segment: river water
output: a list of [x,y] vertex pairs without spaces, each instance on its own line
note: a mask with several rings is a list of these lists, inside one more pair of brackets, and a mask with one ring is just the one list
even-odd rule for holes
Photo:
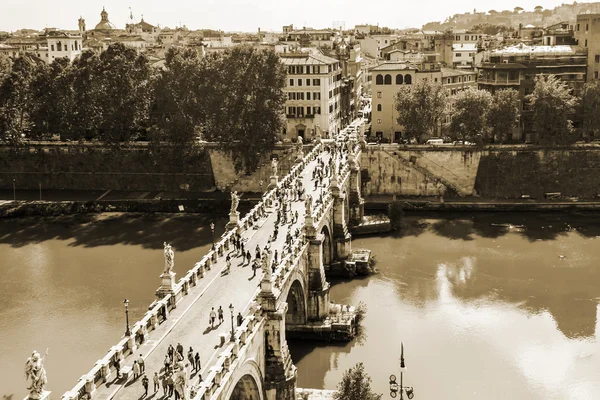
[[361,361],[372,379],[372,388],[389,399],[389,374],[399,375],[400,342],[404,341],[406,370],[403,384],[415,387],[415,399],[510,399],[514,400],[553,399],[598,400],[600,394],[600,217],[496,213],[439,218],[406,217],[404,231],[391,236],[353,240],[353,248],[370,248],[376,257],[379,274],[368,278],[334,284],[331,290],[331,298],[338,303],[357,304],[362,301],[368,305],[362,337],[351,343],[339,346],[292,343],[291,354],[299,371],[298,386],[335,389],[344,371]]
[[[415,387],[416,399],[600,399],[600,217],[495,213],[491,214],[406,217],[404,230],[394,235],[353,240],[352,246],[370,248],[377,259],[378,275],[334,284],[330,295],[336,302],[356,304],[363,300],[368,308],[360,338],[348,344],[334,345],[295,342],[290,344],[293,359],[298,368],[298,386],[333,389],[346,369],[361,361],[372,378],[372,388],[389,399],[387,378],[391,374],[399,375],[400,340],[405,344],[406,373],[404,383]],[[53,397],[58,398],[120,339],[125,327],[122,299],[129,298],[131,322],[140,318],[153,298],[163,266],[163,241],[170,242],[175,250],[175,272],[185,273],[211,246],[210,216],[186,215],[106,215],[0,220],[0,268],[4,300],[0,312],[0,395],[14,394],[15,400],[25,396],[23,366],[31,351],[50,349],[45,364]],[[225,220],[217,220],[217,236],[223,229]]]

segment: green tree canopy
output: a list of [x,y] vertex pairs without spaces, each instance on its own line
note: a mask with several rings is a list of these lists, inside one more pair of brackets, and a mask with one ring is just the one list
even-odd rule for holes
[[333,396],[335,400],[380,400],[383,395],[374,393],[371,389],[371,377],[365,372],[363,363],[358,363],[353,367],[345,371],[341,382],[338,382],[337,391]]
[[468,140],[480,145],[487,141],[489,137],[489,131],[486,118],[492,102],[492,97],[490,93],[484,90],[469,88],[459,92],[451,98],[452,108],[452,117],[449,128],[451,136],[456,140]]
[[600,81],[594,81],[585,84],[580,103],[583,117],[582,132],[587,138],[596,138],[600,137]]
[[152,121],[151,140],[155,145],[164,141],[174,145],[178,152],[185,152],[193,148],[199,134],[199,127],[205,119],[208,94],[208,66],[202,62],[195,50],[187,49],[172,48],[167,51],[164,66],[157,74],[153,85],[153,102],[151,110]]
[[574,112],[577,101],[575,97],[571,95],[569,87],[557,77],[553,75],[541,75],[536,77],[536,83],[533,93],[526,98],[531,102],[534,112],[533,121],[534,129],[537,133],[537,143],[548,145],[564,145],[573,143],[576,139],[573,128],[571,118]]
[[107,50],[102,52],[96,65],[97,70],[91,72],[96,78],[96,105],[99,109],[100,117],[98,127],[99,139],[108,145],[119,145],[122,141],[127,142],[136,138],[147,129],[150,103],[151,68],[147,58],[144,54],[138,54],[136,50],[120,43],[109,46]]
[[35,78],[32,83],[32,100],[30,103],[32,136],[41,139],[45,135],[54,133],[60,134],[63,129],[64,122],[68,118],[69,110],[68,96],[70,95],[71,80],[69,75],[70,71],[70,66],[69,59],[65,57],[57,59],[49,65],[44,65],[39,67]]
[[443,117],[445,110],[447,97],[446,93],[440,84],[433,83],[428,80],[418,80],[414,85],[402,85],[396,95],[396,109],[399,115],[397,122],[403,126],[408,137],[417,139],[424,137],[431,136],[435,129],[439,120]]
[[10,71],[0,83],[0,138],[15,145],[21,142],[22,135],[29,129],[30,112],[30,103],[32,99],[32,82],[34,81],[37,71],[37,67],[29,57],[19,57],[14,62]]
[[495,142],[505,142],[511,138],[512,131],[518,121],[520,115],[519,108],[520,103],[518,91],[512,89],[503,89],[495,92],[493,95],[491,106],[487,115],[487,123],[491,131],[491,136]]
[[285,95],[283,89],[285,85],[286,71],[275,52],[271,50],[260,50],[250,46],[237,46],[222,53],[217,53],[203,61],[210,72],[206,81],[207,87],[206,118],[202,126],[202,133],[206,139],[217,142],[220,148],[232,156],[236,170],[250,172],[256,169],[263,155],[271,152],[276,142],[276,136],[283,126],[282,115],[284,111]]

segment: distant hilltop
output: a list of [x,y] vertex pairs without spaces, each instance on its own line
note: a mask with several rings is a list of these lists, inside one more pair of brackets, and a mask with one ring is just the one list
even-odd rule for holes
[[512,11],[508,10],[493,10],[478,12],[475,8],[472,13],[469,12],[460,14],[456,14],[448,18],[443,22],[430,22],[424,25],[422,29],[427,30],[464,29],[469,29],[476,25],[503,25],[509,27],[517,28],[521,24],[522,26],[531,25],[544,27],[564,21],[575,21],[578,14],[593,13],[600,13],[600,2],[582,3],[574,2],[571,4],[563,4],[552,9],[545,9],[541,6],[536,6],[532,11],[527,11],[520,7],[515,7]]

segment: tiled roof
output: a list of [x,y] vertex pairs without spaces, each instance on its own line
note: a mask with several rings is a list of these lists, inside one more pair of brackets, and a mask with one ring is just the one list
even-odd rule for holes
[[371,67],[371,71],[387,71],[408,70],[416,70],[417,68],[413,65],[401,62],[385,62],[383,63],[378,65],[372,68]]
[[474,71],[468,71],[456,69],[448,68],[441,68],[442,78],[449,77],[459,76],[470,75],[475,75],[478,73]]
[[339,60],[329,57],[319,53],[289,53],[287,54],[280,54],[281,61],[286,65],[327,65],[339,62]]

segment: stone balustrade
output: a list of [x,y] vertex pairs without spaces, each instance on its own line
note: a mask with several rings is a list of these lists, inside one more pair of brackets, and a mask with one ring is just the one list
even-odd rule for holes
[[238,358],[240,353],[246,349],[251,343],[253,336],[262,329],[265,318],[262,314],[262,309],[258,303],[258,297],[259,293],[258,290],[253,299],[254,306],[250,306],[241,324],[235,329],[235,342],[229,342],[219,354],[215,363],[209,368],[209,372],[199,386],[192,388],[192,392],[190,398],[194,400],[209,400],[213,395],[223,384],[223,380],[228,378],[231,374],[227,375],[233,370],[232,365]]

